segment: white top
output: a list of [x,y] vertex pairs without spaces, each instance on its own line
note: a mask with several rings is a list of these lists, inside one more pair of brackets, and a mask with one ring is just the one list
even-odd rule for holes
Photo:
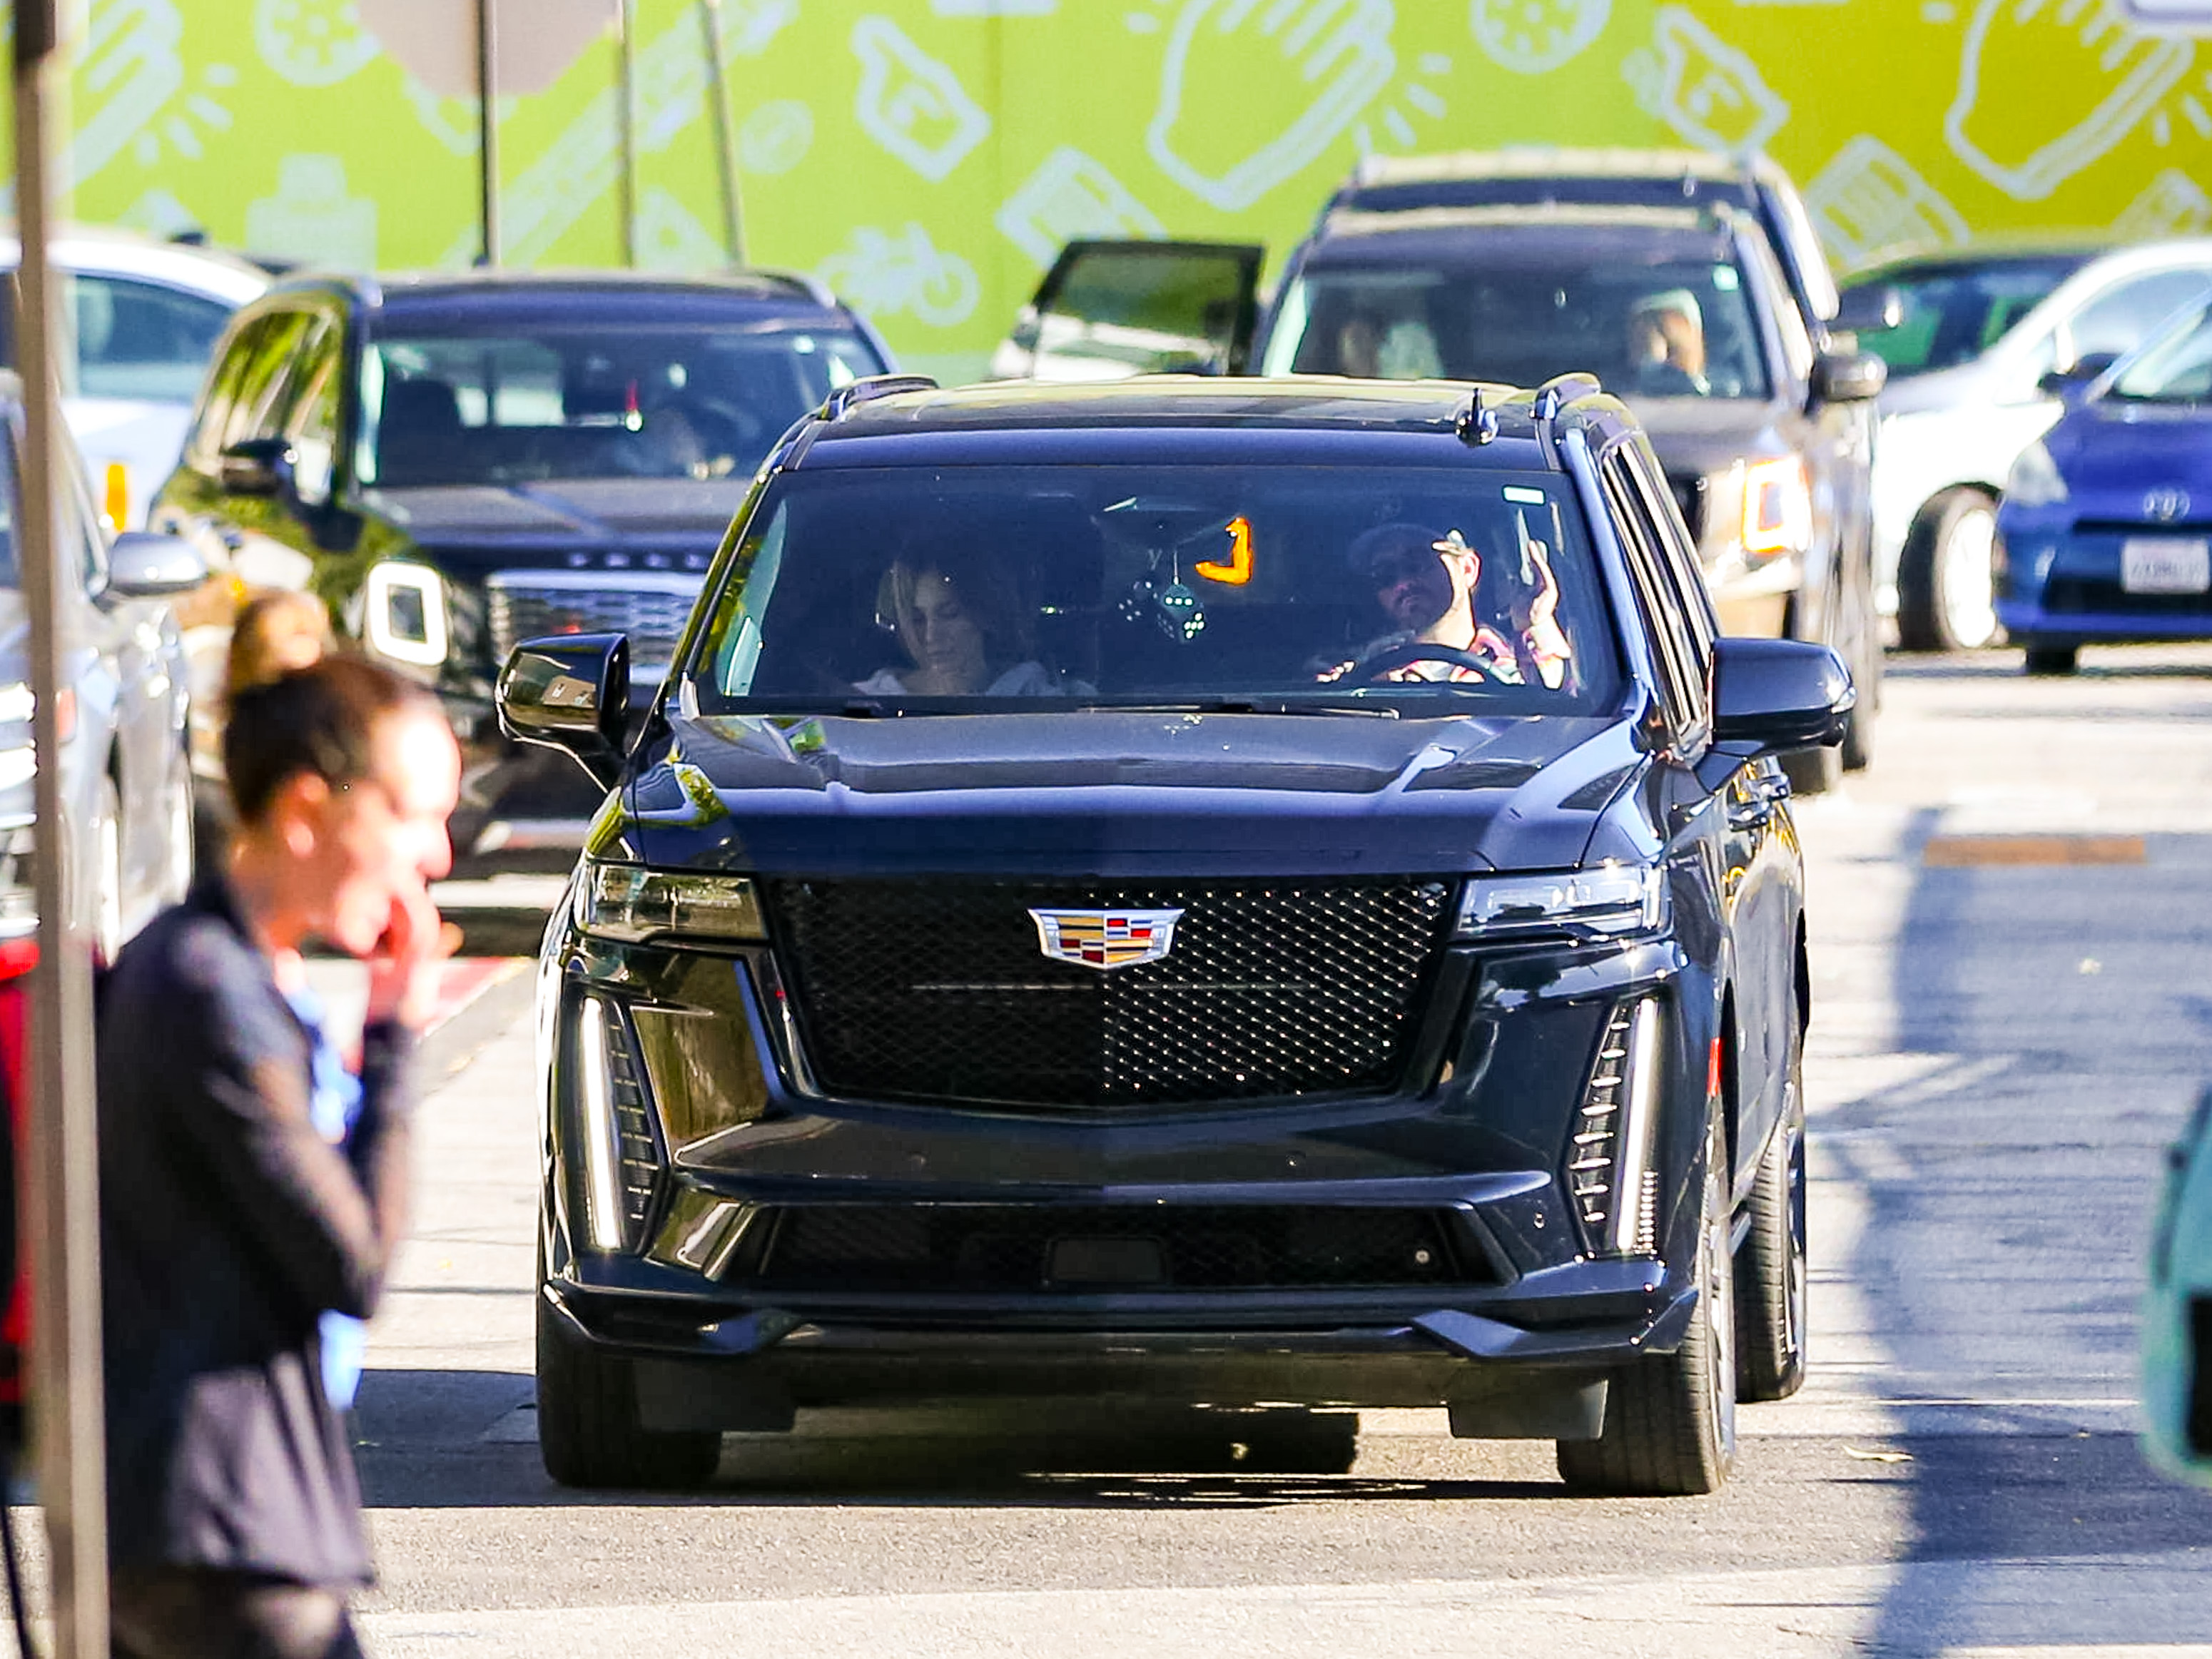
[[[990,683],[981,696],[1026,697],[1090,694],[1090,689],[1077,683],[1063,683],[1033,659],[1015,665]],[[886,668],[856,684],[857,691],[875,695],[910,695],[897,672]]]

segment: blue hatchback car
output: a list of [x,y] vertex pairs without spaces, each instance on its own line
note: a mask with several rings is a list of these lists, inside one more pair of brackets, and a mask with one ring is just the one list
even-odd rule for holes
[[2025,645],[2029,674],[2071,673],[2081,643],[2212,639],[2212,293],[2207,293],[2092,384],[2041,442],[2031,445],[2014,468],[2001,508],[1996,588],[1997,613],[2014,639]]

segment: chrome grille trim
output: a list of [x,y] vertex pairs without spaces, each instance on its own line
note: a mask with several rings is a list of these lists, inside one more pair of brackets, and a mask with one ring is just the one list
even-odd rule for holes
[[666,672],[704,581],[703,574],[681,572],[523,569],[495,572],[485,580],[489,630],[495,659],[503,664],[516,644],[529,638],[566,633],[620,633],[628,635],[634,680],[658,680]]

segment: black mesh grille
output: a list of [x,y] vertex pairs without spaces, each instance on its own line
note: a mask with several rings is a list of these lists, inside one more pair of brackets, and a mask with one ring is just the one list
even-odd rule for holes
[[988,1291],[1089,1291],[1139,1288],[1285,1288],[1492,1282],[1479,1252],[1455,1250],[1447,1218],[1430,1210],[1269,1206],[1178,1207],[914,1205],[795,1206],[781,1212],[757,1277],[768,1290]]
[[640,580],[596,573],[585,580],[568,572],[538,574],[522,571],[495,574],[487,582],[489,622],[495,660],[503,662],[517,642],[532,638],[574,633],[614,632],[627,635],[633,671],[651,674],[663,672],[672,656],[704,577],[653,575]]
[[[828,1091],[864,1097],[1065,1108],[1212,1103],[1318,1092],[1382,1092],[1397,1084],[1442,939],[1451,890],[1443,882],[1403,879],[1345,882],[1154,884],[781,882],[769,885],[772,923],[815,1073]],[[1101,970],[1046,957],[1031,908],[1180,909],[1171,951],[1164,960]]]

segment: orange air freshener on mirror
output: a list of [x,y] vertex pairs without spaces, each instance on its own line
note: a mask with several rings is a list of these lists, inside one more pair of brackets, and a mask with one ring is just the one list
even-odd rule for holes
[[1224,529],[1231,542],[1227,562],[1210,560],[1197,562],[1194,568],[1198,575],[1227,586],[1243,586],[1250,580],[1254,564],[1251,527],[1248,520],[1241,514],[1231,520]]

